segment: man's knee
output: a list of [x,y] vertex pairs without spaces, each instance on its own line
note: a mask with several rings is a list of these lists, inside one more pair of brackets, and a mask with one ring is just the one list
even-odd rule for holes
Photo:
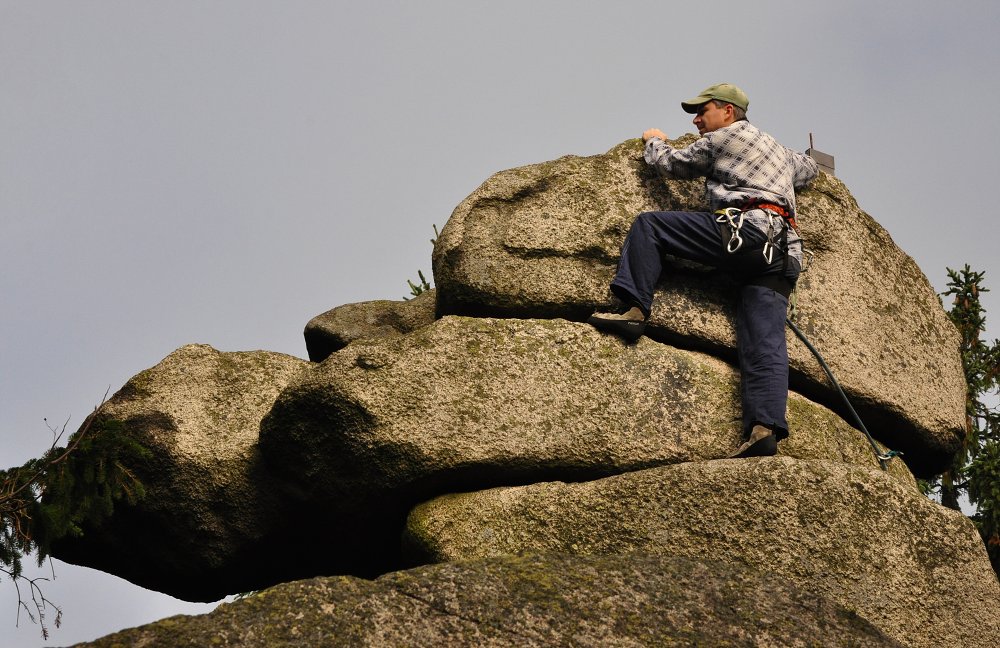
[[652,232],[658,220],[656,212],[642,212],[637,215],[633,222],[631,229],[634,231],[639,231],[645,233]]

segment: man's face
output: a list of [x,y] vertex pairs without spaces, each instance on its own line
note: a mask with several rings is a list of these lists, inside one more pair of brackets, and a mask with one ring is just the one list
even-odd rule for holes
[[732,111],[731,107],[727,105],[723,108],[719,108],[712,100],[700,106],[692,123],[698,128],[698,133],[702,135],[716,130],[732,123]]

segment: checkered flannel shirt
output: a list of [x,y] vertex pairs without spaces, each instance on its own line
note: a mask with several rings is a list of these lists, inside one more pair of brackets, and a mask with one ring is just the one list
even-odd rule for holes
[[[644,157],[646,162],[664,174],[676,178],[706,177],[706,195],[712,211],[726,207],[743,205],[750,201],[773,203],[786,209],[793,217],[796,213],[795,190],[805,186],[816,177],[818,170],[816,162],[805,154],[788,149],[747,121],[743,120],[704,135],[691,145],[682,149],[675,149],[659,138],[651,138],[646,144]],[[747,213],[747,220],[766,232],[768,225],[767,216],[759,209]],[[794,231],[789,231],[789,251],[801,263],[801,241]]]

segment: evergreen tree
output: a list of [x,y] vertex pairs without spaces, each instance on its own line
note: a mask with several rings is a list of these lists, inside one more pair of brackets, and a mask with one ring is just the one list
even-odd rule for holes
[[40,624],[43,638],[48,638],[47,614],[54,613],[54,626],[60,626],[62,611],[45,596],[41,585],[47,578],[28,578],[22,572],[22,558],[35,552],[40,567],[49,557],[53,543],[65,537],[81,535],[84,527],[98,524],[113,512],[115,502],[121,499],[133,504],[145,495],[142,484],[127,466],[149,455],[148,451],[126,435],[120,422],[98,418],[95,413],[68,441],[64,448],[58,445],[65,433],[65,424],[60,431],[53,429],[53,444],[41,457],[30,460],[21,467],[0,471],[0,574],[8,577],[18,592],[18,621],[23,610],[29,619]]
[[985,326],[985,311],[979,299],[980,294],[989,290],[982,286],[985,272],[973,272],[967,264],[961,271],[946,269],[950,280],[944,296],[953,296],[953,301],[949,316],[961,335],[961,355],[967,385],[966,404],[966,430],[961,447],[952,464],[928,489],[939,491],[943,505],[959,511],[959,499],[964,493],[976,510],[972,517],[987,546],[994,569],[1000,573],[1000,409],[987,403],[987,399],[995,400],[1000,392],[1000,339],[988,344],[981,339]]

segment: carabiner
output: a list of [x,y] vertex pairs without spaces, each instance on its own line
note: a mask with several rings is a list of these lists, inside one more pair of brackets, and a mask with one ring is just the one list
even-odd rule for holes
[[731,254],[739,250],[743,243],[743,240],[739,233],[744,221],[744,212],[738,208],[730,207],[715,213],[718,214],[716,221],[720,223],[724,223],[729,226],[731,233],[731,237],[727,245],[727,252]]
[[774,222],[777,217],[771,210],[763,209],[768,219],[768,224],[767,239],[764,244],[762,251],[765,262],[769,265],[773,262],[774,254],[776,247],[775,242],[775,238],[778,233],[775,230]]
[[773,262],[774,252],[776,246],[769,240],[764,243],[763,250],[763,255],[766,262],[769,266]]
[[802,250],[802,262],[800,270],[800,274],[808,271],[812,264],[814,259],[815,255],[812,251],[803,247]]
[[743,243],[743,239],[739,236],[739,230],[734,229],[732,232],[732,236],[727,246],[727,252],[731,254],[739,250]]
[[719,223],[728,222],[729,226],[737,230],[741,228],[744,220],[744,212],[738,208],[732,207],[722,209],[717,219]]

